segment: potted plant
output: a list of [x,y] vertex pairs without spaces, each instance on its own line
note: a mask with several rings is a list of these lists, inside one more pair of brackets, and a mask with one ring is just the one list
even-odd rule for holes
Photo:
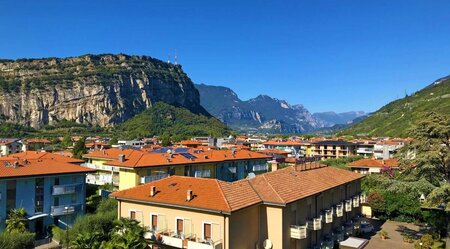
[[384,240],[388,238],[388,232],[383,229],[383,231],[382,229],[380,233],[380,237],[383,241]]

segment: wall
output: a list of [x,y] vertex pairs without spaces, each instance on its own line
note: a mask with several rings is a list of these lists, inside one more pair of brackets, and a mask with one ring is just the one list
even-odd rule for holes
[[256,243],[262,244],[259,237],[260,221],[259,212],[260,206],[253,206],[233,213],[230,217],[230,239],[229,243],[230,248],[235,249],[240,249],[255,248]]
[[132,169],[120,169],[119,172],[119,190],[122,190],[137,186],[138,185],[140,184],[140,178],[136,171]]

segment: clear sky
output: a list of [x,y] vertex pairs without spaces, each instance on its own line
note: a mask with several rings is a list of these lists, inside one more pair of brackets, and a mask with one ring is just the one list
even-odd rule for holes
[[350,0],[240,1],[159,1],[153,0],[131,1],[120,0],[90,1],[0,0],[0,58],[49,57],[75,56],[90,53],[122,53],[151,56],[164,60],[177,53],[180,63],[194,82],[231,87],[243,100],[263,94],[287,100],[292,104],[303,104],[311,111],[344,111],[355,110],[374,111],[396,98],[420,89],[440,77],[450,75],[450,0]]

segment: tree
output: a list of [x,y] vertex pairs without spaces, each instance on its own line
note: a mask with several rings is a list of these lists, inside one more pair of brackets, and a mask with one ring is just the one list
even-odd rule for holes
[[72,142],[71,136],[68,134],[66,134],[63,138],[62,142],[61,143],[65,148],[66,146],[66,148],[71,146],[73,145]]
[[368,203],[372,209],[375,213],[383,213],[385,210],[385,202],[384,198],[380,193],[376,192],[371,192],[373,193],[369,193],[368,198]]
[[98,232],[93,232],[95,233],[88,233],[78,234],[75,238],[75,239],[70,242],[70,245],[72,249],[98,249],[100,248],[102,239],[101,240],[102,234]]
[[138,221],[124,218],[119,219],[121,220],[116,221],[116,225],[112,232],[111,239],[110,241],[102,243],[102,248],[109,248],[126,249],[130,248],[135,249],[143,249],[147,247],[147,243],[144,237],[145,231],[144,227],[140,226]]
[[10,233],[15,232],[22,233],[27,231],[26,222],[27,221],[26,216],[27,214],[24,208],[19,208],[17,209],[13,209],[9,211],[8,218],[6,221],[6,231]]
[[72,151],[73,154],[75,158],[81,159],[83,154],[86,154],[87,152],[87,150],[85,144],[85,137],[81,138],[76,142]]
[[116,137],[115,137],[111,138],[111,140],[109,141],[109,145],[114,145],[118,144],[118,138]]

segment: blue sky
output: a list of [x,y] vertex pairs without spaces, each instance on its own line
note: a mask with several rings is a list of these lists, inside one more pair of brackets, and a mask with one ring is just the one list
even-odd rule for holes
[[287,100],[292,104],[303,104],[312,111],[344,111],[355,110],[374,111],[390,101],[422,88],[436,79],[450,74],[450,1],[446,0],[386,0],[352,0],[240,1],[128,1],[107,0],[103,1],[6,1],[0,0],[0,58],[49,57],[75,56],[88,53],[120,53],[148,55],[164,60],[176,53],[184,69],[194,82],[231,87],[243,100],[263,94]]

